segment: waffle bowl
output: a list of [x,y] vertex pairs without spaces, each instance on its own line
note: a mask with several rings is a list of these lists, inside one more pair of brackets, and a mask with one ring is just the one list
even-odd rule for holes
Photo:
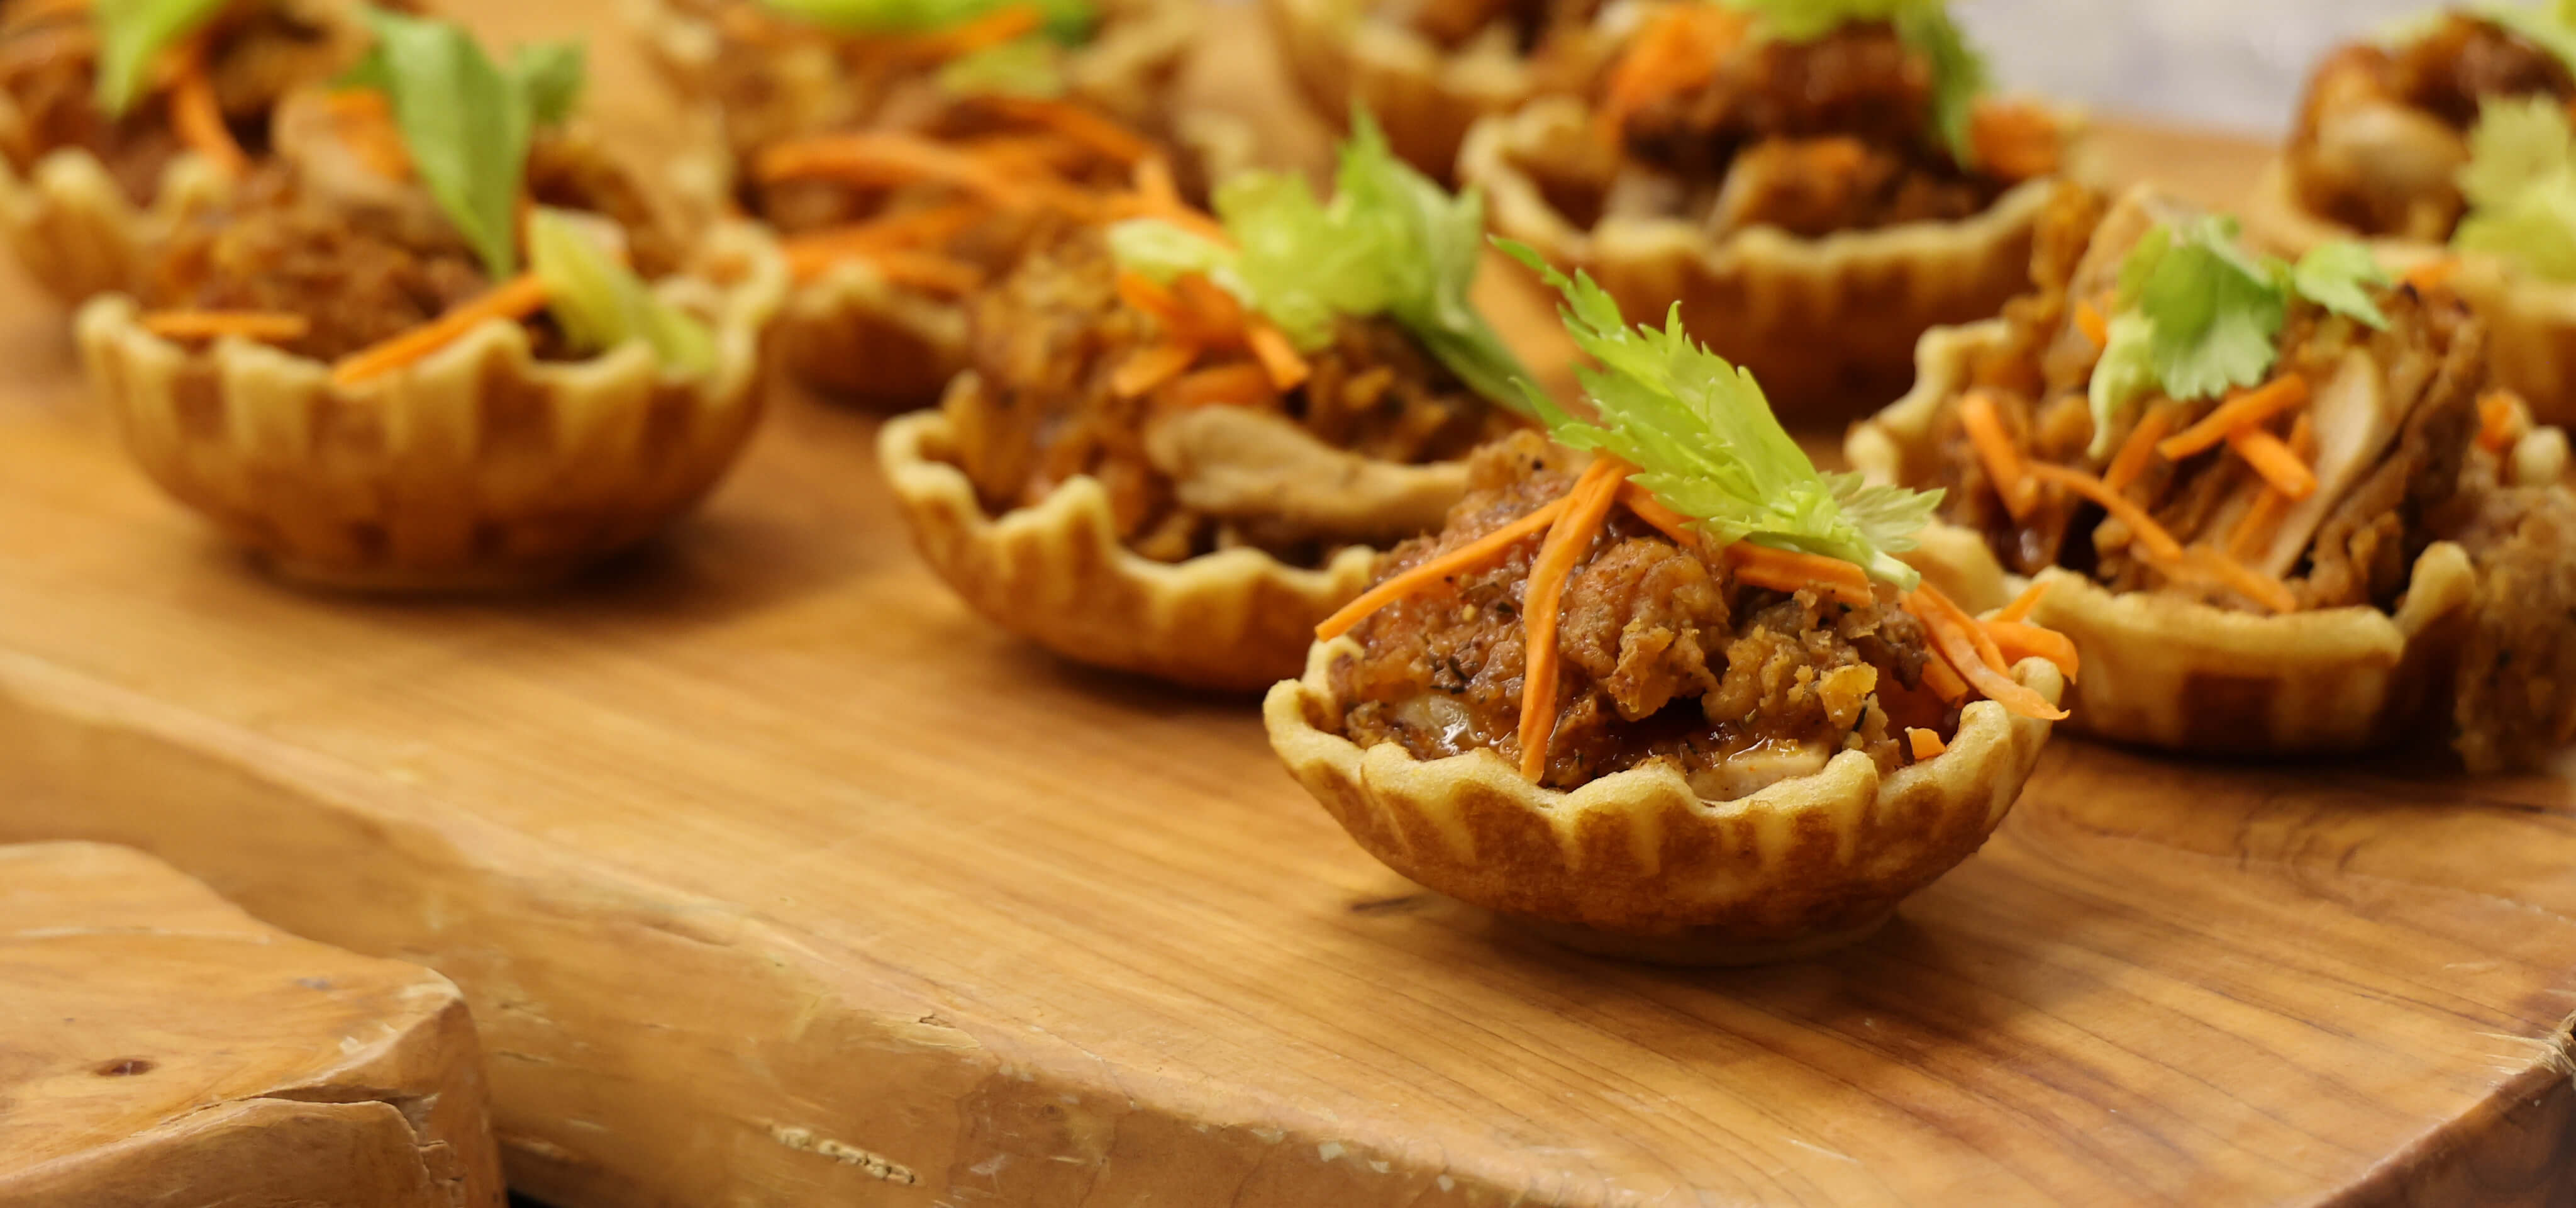
[[[1393,743],[1363,749],[1337,732],[1344,709],[1331,684],[1331,667],[1359,647],[1348,637],[1312,647],[1303,678],[1276,684],[1265,700],[1264,719],[1271,744],[1293,774],[1371,856],[1430,889],[1497,912],[1577,950],[1658,963],[1737,966],[1798,958],[1859,941],[1884,924],[1901,901],[1972,855],[2010,811],[2051,732],[2050,722],[2013,717],[1990,700],[1970,703],[1946,752],[1883,777],[1865,754],[1845,751],[1813,775],[1783,781],[1741,800],[1719,803],[1701,799],[1678,770],[1657,763],[1604,777],[1569,793],[1538,787],[1491,749],[1425,762]],[[2054,702],[2064,686],[2056,666],[2033,658],[2016,667],[2017,680]]]
[[1515,114],[1478,123],[1459,156],[1462,181],[1486,189],[1495,233],[1530,245],[1553,264],[1590,272],[1633,318],[1657,318],[1678,302],[1684,326],[1706,338],[1714,351],[1754,373],[1791,423],[1833,422],[1856,417],[1903,392],[1912,377],[1914,342],[1929,328],[1988,317],[2027,285],[2033,233],[2056,184],[2044,179],[2017,186],[1977,217],[1958,223],[1914,223],[1807,240],[1759,227],[1715,242],[1683,219],[1610,217],[1589,231],[1579,229],[1549,198],[1527,164],[1579,159],[1593,136],[1588,108],[1576,97],[1544,97]]
[[[1256,692],[1296,671],[1318,623],[1368,587],[1376,554],[1367,548],[1342,548],[1319,570],[1293,567],[1257,549],[1236,548],[1169,564],[1144,558],[1120,543],[1105,487],[1087,475],[1069,479],[1037,505],[990,516],[968,476],[955,463],[954,423],[944,411],[928,411],[892,420],[881,433],[878,455],[924,559],[975,611],[1073,661],[1219,691]],[[985,387],[970,371],[950,386],[951,407]]]
[[2355,240],[2367,243],[2382,262],[2399,272],[2456,256],[2460,265],[2448,280],[2487,325],[2489,360],[2497,383],[2524,396],[2539,423],[2557,426],[2576,425],[2576,285],[2537,279],[2501,257],[2479,253],[2456,253],[2445,245],[2416,241],[2366,238],[2357,231],[2307,209],[2297,195],[2287,162],[2276,159],[2266,170],[2246,210],[2248,234],[2286,255],[2296,256],[2331,240]]
[[[197,154],[180,155],[165,171],[152,204],[138,207],[118,186],[95,155],[83,148],[61,148],[47,154],[23,176],[0,160],[0,233],[21,266],[45,289],[66,305],[77,304],[101,294],[137,288],[146,273],[151,249],[193,215],[221,204],[229,188],[215,167]],[[16,119],[7,101],[0,97],[0,126]]]
[[657,286],[672,302],[710,321],[718,348],[717,368],[701,381],[668,379],[640,342],[579,363],[538,361],[523,325],[493,320],[416,364],[356,387],[334,387],[327,364],[235,338],[193,348],[148,333],[134,299],[119,293],[96,298],[80,311],[75,331],[90,382],[146,474],[283,577],[314,585],[374,591],[442,592],[514,589],[558,580],[659,531],[695,504],[730,466],[756,422],[762,401],[761,342],[785,292],[785,266],[769,237],[744,223],[714,230],[689,271]]
[[1460,149],[1475,122],[1511,112],[1539,92],[1539,80],[1529,61],[1502,46],[1481,46],[1453,55],[1412,30],[1355,12],[1353,0],[1262,0],[1282,57],[1304,96],[1338,127],[1346,127],[1353,104],[1366,107],[1381,125],[1398,155],[1426,174],[1446,182],[1457,175]]
[[[2084,674],[2069,703],[2075,730],[2107,739],[2194,753],[2285,756],[2359,751],[2404,736],[2440,698],[2470,627],[2480,588],[2471,559],[2457,543],[2435,542],[2418,557],[2404,602],[2394,615],[2366,606],[2279,615],[2255,615],[2157,593],[2114,594],[2085,577],[2052,568],[2039,577],[2057,583],[2041,600],[2030,619],[2075,641]],[[1929,465],[1940,404],[1968,382],[1970,364],[2003,337],[2000,321],[1928,333],[1922,345],[1921,378],[1912,394],[1851,432],[1845,451],[1853,467],[1877,481],[1922,481]],[[1908,560],[1968,609],[1997,608],[2032,582],[2007,573],[1980,536],[1938,523]],[[2542,453],[2562,439],[2537,429],[2508,461],[2563,472],[2565,458]]]

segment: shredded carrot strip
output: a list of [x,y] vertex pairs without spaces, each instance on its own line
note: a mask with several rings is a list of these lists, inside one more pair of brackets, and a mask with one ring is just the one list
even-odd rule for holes
[[1116,283],[1117,294],[1125,304],[1153,318],[1168,331],[1177,333],[1189,328],[1190,320],[1172,289],[1138,272],[1127,270],[1120,273]]
[[2178,569],[2212,579],[2277,613],[2290,613],[2298,610],[2297,599],[2286,584],[2252,569],[2223,553],[2204,546],[2196,546],[2188,552]]
[[2402,283],[2416,290],[2419,294],[2441,288],[2449,283],[2462,265],[2458,258],[2447,256],[2418,265],[2403,275]]
[[1172,381],[1158,397],[1170,406],[1183,409],[1210,406],[1260,406],[1276,401],[1277,395],[1265,370],[1252,362],[1237,362],[1188,373]]
[[1630,468],[1618,459],[1604,456],[1588,467],[1569,494],[1569,506],[1552,527],[1528,577],[1524,607],[1526,661],[1519,735],[1522,773],[1534,783],[1544,776],[1556,721],[1559,652],[1556,645],[1563,591],[1576,564],[1588,553]]
[[1155,144],[1123,125],[1088,108],[1063,101],[1030,97],[986,96],[978,102],[1007,118],[1043,128],[1120,165],[1137,165],[1155,155]]
[[389,101],[384,93],[373,89],[347,89],[329,94],[326,104],[337,136],[369,171],[392,180],[406,180],[413,174],[414,164],[393,119]]
[[2491,453],[2502,453],[2521,438],[2524,426],[2519,398],[2509,390],[2493,390],[2482,396],[2477,403],[2481,422],[2476,444]]
[[1957,704],[1970,694],[1970,687],[1949,664],[1945,659],[1937,656],[1926,660],[1923,671],[1925,685],[1933,690],[1945,703]]
[[[2269,541],[2293,501],[2276,485],[2268,484],[2228,536],[2227,551],[2231,556],[2241,559],[2257,556],[2263,544]],[[2302,463],[2311,462],[2316,454],[2316,439],[2312,416],[2302,413],[2295,422],[2289,442],[2289,451]]]
[[2226,439],[2231,449],[2244,460],[2274,489],[2293,501],[2304,500],[2315,493],[2319,484],[2312,469],[2294,453],[2284,441],[2261,428],[2243,428],[2230,433]]
[[547,301],[546,286],[532,274],[522,275],[452,309],[430,322],[344,358],[335,365],[331,380],[335,386],[352,386],[408,366],[451,344],[488,320],[518,321],[543,308]]
[[1035,199],[1034,183],[1001,170],[993,159],[979,157],[929,139],[897,132],[867,132],[826,135],[781,143],[760,154],[756,171],[764,181],[833,180],[861,186],[892,186],[928,182],[949,185],[1003,208],[1022,209]]
[[1038,31],[1044,24],[1044,13],[1035,4],[1017,4],[996,10],[946,30],[905,39],[898,45],[905,54],[931,60],[952,59],[1015,40]]
[[1960,419],[1994,488],[2014,520],[2026,519],[2037,504],[2037,483],[2025,472],[2024,461],[2011,435],[2006,431],[1992,395],[1984,391],[1973,391],[1963,398],[1958,409]]
[[1904,596],[1904,607],[1922,621],[1933,639],[1935,651],[1959,675],[1983,695],[2016,715],[2043,720],[2061,720],[2069,715],[1992,664],[2001,660],[2001,654],[1983,627],[1928,582]]
[[2038,657],[2057,665],[2070,681],[2078,677],[2080,669],[2079,654],[2072,640],[2059,632],[2025,622],[1996,620],[1985,622],[1982,626],[1993,639],[2007,664],[2016,665],[2025,657]]
[[1910,728],[1906,731],[1913,758],[1918,761],[1927,760],[1943,754],[1946,750],[1946,743],[1935,731],[1918,728]]
[[1666,7],[1634,40],[1610,73],[1596,120],[1603,135],[1614,140],[1630,116],[1658,100],[1698,87],[1713,78],[1726,52],[1743,39],[1751,23],[1739,12],[1713,5],[1679,4]]
[[2109,336],[2109,324],[2101,309],[2089,300],[2078,300],[2074,309],[2074,322],[2080,332],[2097,348],[2107,347]]
[[1187,371],[1199,355],[1200,349],[1195,345],[1175,340],[1167,340],[1139,350],[1124,360],[1114,372],[1111,381],[1112,390],[1119,398],[1137,398],[1151,392]]
[[1570,495],[1551,502],[1470,543],[1419,564],[1376,585],[1317,626],[1316,639],[1328,642],[1346,633],[1377,612],[1398,601],[1428,591],[1439,584],[1501,557],[1512,545],[1547,531],[1570,504]]
[[1305,382],[1311,374],[1311,367],[1278,327],[1265,320],[1251,323],[1247,331],[1247,341],[1252,352],[1269,376],[1273,385],[1283,392],[1294,389]]
[[2123,493],[2143,475],[2154,455],[2156,446],[2170,430],[2180,409],[2174,404],[2158,404],[2142,417],[2114,458],[2104,478],[2106,487],[2116,493]]
[[281,312],[180,310],[153,312],[142,316],[141,322],[145,329],[160,337],[179,340],[210,339],[232,336],[263,342],[282,343],[299,339],[310,333],[311,322],[305,315]]
[[2233,431],[2265,423],[2275,416],[2307,402],[2310,396],[2309,382],[2295,371],[2261,386],[2235,394],[2202,419],[2156,445],[2158,453],[2168,460],[2179,461],[2216,447]]
[[2056,121],[2045,111],[2030,104],[1989,102],[1976,105],[1971,116],[1970,139],[1982,170],[2013,180],[2031,180],[2055,174],[2059,170],[2064,141]]
[[1704,543],[1701,535],[1691,528],[1688,519],[1661,503],[1644,487],[1631,483],[1622,487],[1620,499],[1638,519],[1661,532],[1683,548],[1697,550]]
[[207,62],[207,37],[201,33],[181,47],[170,94],[170,117],[175,130],[190,149],[203,156],[227,179],[238,179],[249,170],[249,160],[227,125]]
[[1132,185],[1136,198],[1147,206],[1188,209],[1186,201],[1181,197],[1170,161],[1160,153],[1151,153],[1136,161],[1131,171]]
[[862,222],[810,232],[792,237],[786,242],[792,256],[796,248],[830,249],[858,254],[877,249],[915,247],[940,243],[964,231],[989,212],[980,207],[964,203],[949,203],[898,212]]
[[1234,295],[1201,274],[1192,273],[1175,278],[1171,288],[1188,325],[1179,334],[1214,345],[1237,347],[1245,345],[1249,316]]
[[2045,463],[2032,463],[2028,471],[2042,480],[2074,491],[2100,505],[2115,518],[2123,522],[2152,559],[2167,562],[2179,559],[2183,553],[2181,544],[2142,507],[2119,493],[2111,491],[2102,480],[2077,470]]
[[2055,580],[2045,580],[2033,584],[1997,613],[1987,624],[2008,624],[2024,622],[2055,586]]
[[1755,586],[1789,593],[1811,588],[1828,597],[1858,608],[1875,602],[1875,593],[1864,570],[1846,561],[1803,552],[1778,549],[1741,540],[1728,548],[1727,557],[1737,580]]

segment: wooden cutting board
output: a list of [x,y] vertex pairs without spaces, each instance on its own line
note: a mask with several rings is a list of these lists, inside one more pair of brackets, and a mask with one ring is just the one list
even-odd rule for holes
[[[1365,858],[1274,764],[1250,701],[1193,697],[1066,666],[978,623],[917,563],[873,467],[871,419],[789,399],[713,506],[669,539],[576,588],[517,603],[392,603],[301,594],[260,579],[133,474],[79,390],[59,321],[19,289],[0,298],[0,708],[0,839],[94,837],[151,848],[277,924],[341,946],[428,963],[466,988],[491,1061],[499,1135],[515,1182],[559,1205],[1352,1205],[2536,1203],[2565,1200],[2575,1106],[2565,1019],[2576,1006],[2576,799],[2567,776],[2469,782],[2411,762],[2267,768],[2193,764],[2062,740],[1993,844],[1858,949],[1799,967],[1697,974],[1571,957],[1419,891]],[[2251,177],[2255,148],[2114,127],[2113,160],[2224,202]],[[1206,75],[1227,103],[1306,139],[1237,9]],[[454,5],[513,35],[602,24],[603,3]],[[667,129],[620,45],[602,46],[601,101],[627,130]],[[1545,309],[1524,296],[1497,301],[1518,334],[1536,333]]]

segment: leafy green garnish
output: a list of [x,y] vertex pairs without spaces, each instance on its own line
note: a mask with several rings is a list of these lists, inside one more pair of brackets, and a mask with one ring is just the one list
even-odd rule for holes
[[1489,400],[1515,407],[1527,371],[1469,299],[1483,247],[1483,204],[1477,192],[1454,197],[1395,157],[1381,129],[1365,111],[1354,113],[1352,137],[1343,144],[1333,199],[1320,203],[1302,177],[1258,171],[1239,175],[1218,188],[1214,206],[1235,246],[1230,248],[1150,218],[1120,224],[1111,231],[1112,252],[1122,265],[1164,282],[1188,273],[1205,273],[1275,323],[1303,351],[1328,345],[1336,317],[1386,315],[1399,323],[1469,387]]
[[2278,339],[2294,300],[2302,298],[2372,328],[2384,328],[2388,321],[2368,291],[2386,285],[2389,279],[2365,248],[2345,240],[2320,246],[2295,265],[2278,258],[2253,256],[2240,246],[2236,220],[2212,215],[2180,224],[2160,223],[2142,238],[2123,263],[2110,337],[2091,387],[2095,457],[2106,453],[2112,425],[2123,408],[2158,389],[2177,401],[2207,398],[2263,382],[2279,358]]
[[1990,85],[1990,70],[1950,15],[1947,0],[1721,0],[1729,6],[1754,16],[1762,35],[1793,43],[1815,41],[1852,22],[1886,21],[1893,25],[1901,41],[1929,62],[1933,87],[1933,132],[1962,167],[1976,167],[1971,125],[1976,101]]
[[1047,35],[1061,42],[1076,45],[1088,38],[1100,18],[1096,0],[763,0],[772,10],[833,30],[862,33],[927,33],[956,27],[1009,8],[1026,6],[1037,8]]
[[100,39],[95,94],[98,105],[111,116],[122,116],[143,94],[155,61],[163,51],[197,32],[225,7],[227,0],[95,0],[91,19]]
[[1527,402],[1558,442],[1574,449],[1608,451],[1640,469],[1633,479],[1721,546],[1741,541],[1850,561],[1874,577],[1911,590],[1920,574],[1892,555],[1912,549],[1943,495],[1868,483],[1858,474],[1823,475],[1777,420],[1754,377],[1695,343],[1682,328],[1677,304],[1662,329],[1628,326],[1614,300],[1585,274],[1570,280],[1525,245],[1503,241],[1503,250],[1541,273],[1566,298],[1562,316],[1575,343],[1601,366],[1578,370],[1578,378],[1601,417],[1598,425],[1577,420],[1523,379]]
[[376,38],[372,52],[345,82],[383,91],[423,184],[496,279],[516,270],[515,209],[534,131],[567,117],[579,94],[583,74],[582,53],[576,44],[549,44],[519,48],[507,68],[495,63],[460,25],[370,9],[363,10]]
[[2548,96],[2489,100],[2470,139],[2471,160],[2458,179],[2471,208],[2453,237],[2456,248],[2498,255],[2549,281],[2576,281],[2576,133],[2565,110]]
[[1033,36],[1011,40],[964,55],[941,66],[934,80],[948,94],[963,96],[984,95],[1054,98],[1064,94],[1069,84],[1058,44],[1046,38]]
[[545,284],[549,308],[576,352],[589,353],[613,349],[635,339],[646,343],[664,369],[685,375],[704,374],[715,367],[717,356],[714,338],[704,325],[662,299],[583,228],[583,220],[541,207],[530,218],[528,238],[532,271]]

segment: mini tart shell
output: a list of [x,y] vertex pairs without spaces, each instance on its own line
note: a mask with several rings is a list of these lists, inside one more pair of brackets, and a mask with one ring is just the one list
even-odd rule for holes
[[361,590],[442,592],[508,589],[554,581],[661,530],[696,503],[734,462],[762,407],[761,341],[785,294],[785,264],[767,234],[738,222],[713,231],[692,270],[657,287],[711,322],[719,364],[701,380],[668,379],[640,342],[579,363],[538,361],[523,325],[493,321],[413,365],[353,388],[333,387],[328,364],[237,338],[191,348],[148,333],[134,299],[117,293],[94,299],[77,316],[77,338],[92,387],[147,475],[285,578]]
[[[94,154],[84,148],[60,148],[45,155],[24,175],[0,160],[0,232],[23,268],[59,301],[72,306],[106,293],[140,288],[154,249],[189,216],[222,202],[229,187],[211,164],[195,154],[182,154],[165,170],[153,203],[140,207],[130,200]],[[0,127],[21,120],[15,107],[0,97]]]
[[[1992,701],[1972,702],[1945,753],[1884,776],[1866,754],[1844,751],[1815,774],[1778,783],[1744,799],[1720,803],[1701,799],[1678,770],[1661,762],[1614,774],[1567,793],[1539,787],[1491,749],[1425,762],[1394,743],[1363,749],[1336,731],[1344,710],[1332,687],[1331,667],[1360,648],[1346,637],[1313,647],[1303,679],[1276,684],[1265,701],[1264,718],[1271,744],[1291,772],[1369,854],[1425,887],[1532,924],[1554,940],[1607,955],[1677,964],[1748,964],[1797,957],[1862,939],[1889,918],[1900,901],[1964,861],[1981,846],[2016,801],[2050,733],[2051,723],[2013,716]],[[2054,700],[2064,684],[2054,665],[2031,659],[2015,670],[2020,682]]]
[[2456,255],[2461,265],[2449,281],[2486,324],[2488,356],[2497,383],[2523,395],[2538,423],[2560,427],[2576,425],[2576,284],[2551,282],[2532,276],[2500,256],[2455,252],[2445,245],[2419,241],[2371,238],[2310,210],[2299,200],[2286,159],[2276,159],[2266,170],[2245,212],[2249,234],[2292,258],[2333,240],[2365,242],[2383,264],[2400,273]]
[[1914,343],[1929,328],[1988,317],[2027,286],[2034,232],[2056,184],[2051,180],[2026,181],[1974,218],[1952,223],[1914,223],[1803,240],[1766,227],[1741,232],[1719,242],[1682,219],[1609,217],[1589,231],[1577,229],[1551,202],[1523,164],[1565,157],[1592,138],[1590,110],[1576,98],[1545,96],[1515,114],[1478,123],[1459,156],[1462,182],[1487,190],[1493,231],[1531,246],[1552,264],[1591,273],[1632,319],[1656,321],[1678,302],[1683,324],[1723,356],[1753,372],[1790,423],[1849,420],[1902,393],[1912,377]]
[[[2274,756],[2351,752],[2405,737],[2446,684],[2479,590],[2471,561],[2459,545],[2433,543],[2417,560],[2405,599],[2394,615],[2364,606],[2262,616],[2153,592],[2114,593],[2083,576],[2050,567],[2038,579],[2054,583],[2031,619],[2074,640],[2082,660],[2082,679],[2070,692],[2071,728],[2103,738],[2182,752]],[[1913,394],[1853,429],[1845,445],[1848,461],[1875,482],[1920,482],[1928,475],[1940,405],[1966,385],[1974,357],[2003,338],[2000,321],[1930,332],[1922,343],[1921,376]],[[1908,560],[1973,612],[1998,608],[2032,582],[2007,573],[1978,534],[1937,522]]]
[[1469,131],[1479,120],[1508,114],[1536,94],[1540,85],[1529,63],[1519,56],[1448,52],[1411,29],[1372,17],[1354,0],[1262,0],[1281,54],[1307,99],[1343,129],[1355,102],[1372,112],[1399,156],[1434,179],[1452,180],[1459,172],[1459,153]]
[[[1129,551],[1119,539],[1106,490],[1088,475],[1069,479],[1037,505],[990,516],[966,474],[955,463],[954,428],[944,411],[925,411],[890,421],[881,434],[878,454],[922,556],[976,612],[1070,660],[1213,690],[1253,692],[1296,672],[1318,624],[1369,586],[1376,553],[1364,548],[1344,548],[1319,570],[1292,567],[1257,549],[1230,549],[1175,564],[1156,562]],[[950,386],[951,399],[984,387],[970,371]]]

